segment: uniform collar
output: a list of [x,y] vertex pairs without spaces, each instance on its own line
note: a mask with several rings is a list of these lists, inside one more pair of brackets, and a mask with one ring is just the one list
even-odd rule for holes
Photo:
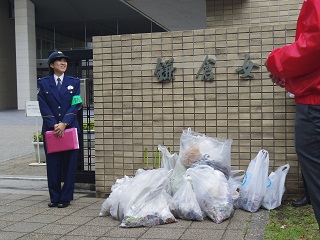
[[58,76],[54,74],[53,77],[54,75],[54,79],[57,85],[57,79],[60,78],[61,80],[61,84],[62,84],[64,77],[64,73],[60,76]]

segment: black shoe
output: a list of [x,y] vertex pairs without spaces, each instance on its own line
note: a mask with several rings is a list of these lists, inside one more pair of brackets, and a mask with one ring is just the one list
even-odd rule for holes
[[296,207],[300,207],[305,206],[311,203],[309,199],[305,196],[304,195],[301,199],[296,201],[292,202],[292,205]]
[[65,208],[69,206],[70,204],[70,202],[68,201],[64,201],[66,202],[61,202],[58,204],[58,208]]
[[51,202],[49,204],[48,202],[48,207],[57,207],[58,205],[58,204]]

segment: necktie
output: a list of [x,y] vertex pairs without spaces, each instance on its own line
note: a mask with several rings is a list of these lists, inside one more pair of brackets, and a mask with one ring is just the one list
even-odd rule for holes
[[57,87],[60,92],[61,84],[61,79],[59,78],[57,78],[58,83],[57,86]]

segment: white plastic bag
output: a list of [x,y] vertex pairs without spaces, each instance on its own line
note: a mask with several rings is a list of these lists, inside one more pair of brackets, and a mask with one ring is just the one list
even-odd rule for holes
[[[112,217],[116,219],[121,221],[125,216],[128,211],[132,205],[141,202],[148,193],[152,190],[156,189],[161,186],[164,189],[169,190],[169,180],[171,176],[172,172],[162,168],[157,169],[147,170],[137,170],[135,177],[131,178],[128,182],[121,187],[115,189],[110,195],[110,197],[112,200],[109,204],[107,201],[103,208],[110,206],[110,213]],[[100,214],[103,215],[104,211]]]
[[206,135],[191,131],[189,127],[187,130],[183,130],[180,140],[180,144],[179,159],[184,165],[189,167],[191,165],[205,156],[209,159],[214,162],[222,168],[225,168],[228,174],[231,168],[231,149],[232,139],[222,139],[211,137],[206,136]]
[[183,165],[179,159],[178,159],[173,170],[172,175],[170,179],[171,195],[173,195],[176,193],[183,183],[183,178],[185,173],[187,169],[187,167]]
[[228,180],[229,187],[230,191],[230,193],[234,202],[234,205],[237,206],[237,204],[239,197],[239,191],[240,187],[242,184],[244,177],[244,171],[242,170],[231,170],[230,172],[230,176]]
[[193,184],[193,188],[196,195],[196,198],[201,209],[206,215],[216,223],[220,223],[230,217],[234,211],[232,198],[230,194],[229,187],[227,180],[222,172],[214,169],[206,165],[200,165],[193,168],[187,169],[186,174],[191,176]]
[[173,169],[174,169],[175,166],[178,159],[178,155],[175,153],[171,154],[166,147],[159,145],[158,144],[158,149],[162,154],[161,168],[167,169],[169,171]]
[[114,207],[112,211],[116,211],[112,214],[115,216],[119,215],[118,208],[115,206],[118,206],[122,196],[127,191],[127,187],[129,183],[132,178],[127,177],[129,176],[124,176],[124,178],[118,179],[117,179],[115,184],[111,186],[111,192],[108,198],[102,203],[101,210],[99,214],[100,217],[107,216],[111,215],[111,208]]
[[196,196],[193,190],[192,185],[192,180],[190,176],[185,176],[184,179],[183,183],[176,193],[174,195],[170,203],[170,209],[174,216],[177,218],[188,220],[193,220],[202,221],[203,219],[202,212],[196,198]]
[[212,167],[213,169],[221,171],[225,176],[228,180],[229,179],[231,172],[228,168],[223,166],[224,165],[220,163],[222,162],[218,162],[210,158],[211,157],[207,154],[206,154],[200,158],[200,159],[193,163],[190,167],[194,167],[200,165],[206,165]]
[[262,206],[267,209],[270,210],[274,209],[281,205],[282,198],[285,191],[285,184],[286,176],[290,168],[290,167],[289,163],[278,168],[275,172],[271,172],[269,176],[269,183],[266,190],[266,194],[263,201]]
[[250,161],[249,165],[247,170],[241,187],[240,188],[240,196],[238,200],[238,207],[244,210],[251,212],[256,212],[261,206],[266,193],[266,188],[268,181],[269,156],[269,154],[267,150],[262,149],[258,153],[256,157]]
[[143,200],[132,205],[132,206],[128,211],[121,223],[120,227],[138,227],[142,226],[151,227],[168,223],[171,223],[176,221],[173,215],[169,209],[169,204],[171,196],[167,194],[163,188],[157,188],[159,189],[152,190],[145,196]]
[[187,130],[183,130],[183,132],[180,138],[180,144],[179,157],[174,168],[172,177],[171,182],[172,194],[176,193],[177,190],[181,187],[183,180],[183,176],[188,168],[191,166],[202,165],[208,165],[217,168],[225,174],[228,179],[231,167],[231,149],[232,139],[220,139],[206,136],[206,135],[194,132],[189,127]]

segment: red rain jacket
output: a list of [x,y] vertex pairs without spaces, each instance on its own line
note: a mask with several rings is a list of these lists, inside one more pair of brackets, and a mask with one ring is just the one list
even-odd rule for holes
[[271,52],[267,60],[267,65],[269,70],[272,74],[285,80],[285,89],[295,95],[295,102],[301,104],[320,105],[320,0],[305,0],[302,6],[297,22],[295,42],[290,45],[275,49]]

